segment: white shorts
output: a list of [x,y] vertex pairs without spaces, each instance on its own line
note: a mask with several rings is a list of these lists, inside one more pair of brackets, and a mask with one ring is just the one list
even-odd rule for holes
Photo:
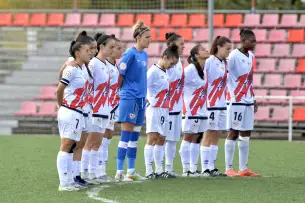
[[172,113],[169,113],[167,128],[167,131],[166,140],[170,141],[174,141],[176,142],[180,140],[181,134],[181,129],[182,117],[181,112],[179,113],[174,112],[176,113],[170,112]]
[[84,125],[84,118],[82,113],[69,109],[65,107],[61,106],[58,111],[58,117],[57,115],[58,122],[58,126],[61,139],[62,138],[67,138],[72,140],[79,141],[81,137],[82,132]]
[[208,117],[198,116],[185,116],[182,120],[182,132],[185,133],[194,134],[206,132],[208,127]]
[[92,132],[103,133],[105,133],[106,128],[108,125],[109,120],[109,116],[99,115],[98,116],[96,115],[94,116],[93,114],[92,119]]
[[160,134],[162,136],[166,136],[167,124],[168,122],[169,112],[167,108],[152,107],[150,106],[146,108],[146,133],[156,132]]
[[254,122],[254,105],[252,104],[247,105],[243,104],[233,103],[235,104],[230,103],[228,106],[228,116],[227,125],[228,129],[232,129],[240,131],[249,131],[253,130]]
[[112,131],[114,130],[114,125],[117,121],[118,123],[119,114],[119,110],[118,106],[116,107],[112,110],[111,109],[109,119],[108,123],[107,128],[108,129]]
[[211,108],[211,110],[208,109],[209,114],[208,119],[208,130],[214,130],[218,131],[227,130],[227,122],[226,124],[227,116],[227,110],[224,110],[227,108],[221,108],[217,109],[215,108]]

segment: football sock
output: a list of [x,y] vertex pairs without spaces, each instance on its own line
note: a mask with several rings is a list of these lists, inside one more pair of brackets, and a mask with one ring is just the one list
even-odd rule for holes
[[209,163],[209,159],[210,147],[202,146],[200,148],[201,157],[201,161],[202,171],[203,173],[206,169],[210,168],[208,167]]
[[123,131],[121,133],[120,141],[118,145],[117,158],[117,170],[120,171],[124,171],[124,163],[127,151],[128,144],[130,137],[132,133],[133,132]]
[[166,141],[165,146],[165,161],[166,159],[165,167],[165,171],[167,171],[172,172],[173,170],[173,163],[175,158],[176,152],[176,143],[178,142],[174,141]]
[[137,152],[138,139],[139,139],[140,132],[132,132],[128,143],[127,154],[128,161],[127,164],[127,168],[128,168],[127,172],[130,173],[134,172],[135,170],[135,164]]
[[235,152],[236,141],[234,140],[230,140],[226,139],[225,142],[225,159],[226,171],[227,171],[231,168],[233,167],[234,152]]
[[249,152],[249,143],[250,137],[243,137],[239,136],[238,144],[239,150],[239,170],[242,171],[246,169],[247,169],[248,158]]
[[155,171],[158,175],[159,174],[163,172],[163,165],[164,153],[163,146],[155,145],[154,148],[154,157],[155,167]]
[[57,168],[60,182],[60,186],[67,186],[69,185],[68,172],[68,165],[69,153],[61,151],[59,151],[57,158]]
[[197,171],[197,167],[200,151],[200,144],[198,143],[191,143],[190,148],[190,170],[191,172],[195,172]]
[[215,164],[217,157],[218,150],[218,146],[216,145],[212,145],[210,146],[209,159],[209,170],[211,170],[215,169]]
[[96,172],[98,161],[98,151],[92,150],[90,151],[89,160],[89,165],[88,170],[89,174],[96,174],[97,170]]
[[144,150],[145,165],[146,167],[146,175],[149,175],[153,173],[153,169],[152,167],[154,156],[154,146],[152,145],[147,145],[146,143]]
[[183,173],[188,172],[190,169],[190,147],[191,143],[184,140],[182,140],[179,152],[180,153],[183,170]]
[[80,169],[82,173],[87,172],[88,172],[89,163],[90,151],[88,150],[83,150],[82,152],[81,165],[81,169]]

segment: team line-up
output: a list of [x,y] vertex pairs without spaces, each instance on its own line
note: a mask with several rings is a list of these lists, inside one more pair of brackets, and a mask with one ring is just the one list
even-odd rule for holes
[[[113,35],[97,33],[94,37],[89,37],[85,31],[81,32],[71,44],[69,51],[71,57],[66,61],[60,71],[60,80],[57,90],[58,118],[58,124],[61,141],[60,150],[57,157],[57,166],[60,183],[58,191],[74,191],[89,187],[92,184],[97,184],[113,181],[107,176],[106,169],[108,157],[108,148],[111,140],[115,122],[119,122],[121,126],[121,134],[117,152],[117,170],[114,181],[129,181],[162,178],[174,178],[179,176],[174,170],[173,164],[176,152],[176,146],[183,131],[183,138],[179,150],[183,170],[182,177],[249,176],[261,176],[248,169],[249,141],[254,122],[254,114],[257,110],[253,89],[253,64],[254,56],[252,52],[256,44],[255,34],[250,30],[240,30],[241,46],[231,51],[232,45],[231,40],[223,36],[217,36],[212,43],[210,51],[200,44],[193,47],[187,59],[189,65],[183,68],[180,58],[184,48],[184,38],[175,33],[167,33],[165,37],[167,41],[167,48],[158,62],[148,69],[148,56],[145,50],[151,42],[151,36],[150,29],[141,20],[133,27],[134,31],[135,46],[128,49],[123,55],[123,43]],[[144,150],[146,171],[145,178],[135,171],[139,134],[146,118],[146,126],[147,140]],[[217,158],[219,137],[221,132],[228,130],[228,135],[225,141],[225,160],[226,170],[223,174],[214,166]],[[237,141],[239,152],[239,170],[235,171],[232,166]],[[197,170],[199,155],[201,160],[201,171]],[[127,172],[125,175],[124,164],[127,156]],[[121,59],[118,67],[115,61]],[[156,167],[153,171],[153,162]],[[165,169],[163,166],[165,158]]]

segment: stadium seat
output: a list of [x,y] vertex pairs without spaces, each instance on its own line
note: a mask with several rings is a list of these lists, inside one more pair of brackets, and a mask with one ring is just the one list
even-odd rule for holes
[[56,114],[56,102],[44,102],[42,103],[41,104],[39,109],[39,113],[38,111],[37,116],[55,116]]
[[254,116],[256,121],[266,121],[270,120],[269,113],[270,115],[270,108],[267,106],[261,106],[263,107],[259,107],[257,113],[256,112]]
[[152,22],[152,14],[137,14],[136,17],[136,22],[139,22],[137,21],[142,20],[147,26],[151,26]]
[[188,56],[190,55],[190,51],[195,45],[196,47],[196,43],[185,43],[185,47],[183,52],[183,56],[189,57]]
[[[290,95],[290,96],[295,97],[305,97],[305,91],[303,90],[291,90]],[[304,104],[304,100],[302,99],[303,100],[299,99],[294,99],[293,102],[295,104]]]
[[154,41],[158,38],[156,37],[157,35],[156,31],[157,33],[156,28],[150,28],[151,36],[151,40]]
[[187,25],[187,21],[188,17],[187,14],[173,14],[171,17],[171,26],[174,27],[186,27]]
[[263,86],[262,85],[262,74],[254,74],[253,77],[253,85],[255,88]]
[[265,87],[276,88],[282,87],[282,76],[279,74],[268,74],[264,76],[266,77],[265,78],[263,86]]
[[85,14],[84,13],[82,22],[81,26],[90,27],[94,27],[98,26],[98,16],[99,18],[98,14],[93,14],[89,13],[91,14]]
[[26,101],[21,104],[21,107],[20,111],[16,112],[15,115],[18,116],[32,116],[36,115],[37,109],[36,103],[34,102],[28,101]]
[[64,14],[62,13],[51,13],[51,15],[50,13],[48,17],[48,21],[47,25],[50,26],[62,26],[64,23]]
[[148,60],[148,68],[150,68],[153,64],[157,64],[160,59],[161,58],[153,57],[149,57]]
[[174,29],[170,28],[161,28],[160,27],[159,32],[157,39],[159,41],[165,41],[166,39],[165,38],[165,34],[169,32],[174,32]]
[[242,14],[229,14],[226,16],[226,20],[225,27],[238,27],[242,24],[243,16]]
[[270,56],[271,52],[271,44],[257,44],[255,50],[255,56],[258,57],[266,57]]
[[153,26],[160,27],[168,27],[169,25],[170,15],[168,14],[155,14],[154,17],[153,22]]
[[100,17],[99,26],[106,27],[110,27],[115,26],[116,20],[115,22],[116,17],[115,14],[101,14]]
[[273,107],[273,112],[272,121],[282,122],[284,121],[288,121],[289,119],[289,107],[285,107],[275,106],[277,107]]
[[267,30],[265,29],[253,29],[252,31],[255,33],[257,42],[265,42],[267,38],[266,35],[267,37]]
[[132,27],[134,24],[134,14],[120,14],[118,15],[117,26],[129,27]]
[[258,67],[256,71],[261,72],[274,72],[275,70],[276,64],[276,60],[274,59],[261,59],[260,58]]
[[[287,91],[285,90],[271,89],[270,92],[270,96],[287,96]],[[282,104],[287,102],[287,100],[283,99],[268,99],[267,102],[271,104]]]
[[303,42],[304,40],[305,33],[303,29],[292,29],[288,31],[288,42]]
[[158,43],[150,43],[149,48],[148,46],[147,52],[149,56],[149,57],[154,56],[161,56],[162,54],[160,51],[160,45],[162,44]]
[[205,27],[207,26],[206,21],[206,16],[203,14],[190,14],[189,17],[189,21],[188,26],[191,27]]
[[0,26],[7,26],[11,25],[12,17],[13,16],[9,13],[0,13]]
[[305,71],[305,59],[299,59],[297,68],[297,72],[302,73],[304,73]]
[[28,26],[29,24],[29,14],[27,13],[18,13],[14,15],[13,26]]
[[225,27],[224,24],[224,14],[214,14],[213,19],[214,27]]
[[268,41],[271,42],[284,42],[286,39],[285,40],[286,36],[286,31],[283,29],[278,29],[274,30],[275,29],[271,30],[270,29]]
[[230,38],[230,29],[226,28],[216,28],[214,31],[214,37],[219,36],[224,36],[228,38]]
[[290,56],[290,44],[275,44],[274,47],[273,51],[272,56],[281,57],[286,57]]
[[121,38],[123,41],[132,41],[134,39],[133,36],[134,31],[132,29],[128,28],[123,28],[123,30]]
[[[255,96],[267,96],[268,94],[267,93],[267,89],[256,89],[254,90]],[[258,98],[256,98],[256,101],[259,103],[265,103],[266,101],[266,99]]]
[[195,36],[194,41],[201,41],[199,42],[203,41],[205,42],[209,40],[209,32],[207,28],[203,28],[201,29],[197,29],[195,33]]
[[46,86],[41,88],[39,97],[34,98],[37,100],[55,100],[56,98],[56,87],[54,86]]
[[300,19],[299,24],[296,25],[299,27],[305,27],[305,14],[302,14],[300,17]]
[[293,120],[295,121],[299,121],[300,123],[300,121],[304,122],[305,120],[305,108],[303,107],[297,107],[295,108],[294,109]]
[[285,89],[286,88],[297,88],[301,87],[301,75],[294,74],[292,75],[285,75],[284,82]]
[[264,27],[277,27],[279,22],[279,15],[277,14],[264,14],[262,21],[262,22],[261,26]]
[[33,13],[31,16],[31,21],[30,25],[33,26],[45,26],[46,24],[46,22],[47,18],[45,13]]
[[305,45],[303,44],[294,44],[293,47],[292,56],[295,57],[305,57]]
[[232,42],[240,42],[240,29],[233,29],[232,32],[232,37],[231,38]]
[[66,18],[64,26],[72,27],[73,26],[79,26],[81,22],[81,14],[79,13],[68,13],[66,16]]
[[281,20],[280,26],[283,27],[292,27],[296,25],[297,25],[297,14],[283,14]]
[[116,37],[121,38],[121,34],[119,33],[121,33],[121,29],[119,28],[107,28],[107,33],[110,34],[114,34]]
[[184,39],[186,41],[191,41],[193,38],[193,29],[191,28],[182,28],[177,30],[177,34],[181,35]]
[[278,67],[278,72],[294,72],[295,70],[295,59],[280,59],[280,61]]
[[244,21],[242,25],[240,26],[249,27],[258,27],[260,24],[260,14],[246,14],[244,17]]

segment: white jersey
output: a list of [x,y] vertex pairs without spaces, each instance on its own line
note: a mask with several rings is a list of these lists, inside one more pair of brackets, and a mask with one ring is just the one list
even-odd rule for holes
[[94,79],[93,84],[94,84],[93,91],[94,89],[93,98],[93,117],[98,115],[105,116],[109,117],[108,116],[110,110],[109,105],[109,98],[108,100],[109,94],[109,84],[110,80],[109,73],[109,69],[106,63],[95,57],[89,62],[89,67],[92,73]]
[[170,103],[169,108],[170,112],[181,112],[182,110],[183,104],[183,100],[182,95],[184,83],[184,74],[182,64],[180,60],[180,58],[178,62],[174,67],[173,67],[167,70],[169,71],[167,71],[169,78],[169,83],[170,81],[169,88]]
[[169,108],[169,95],[168,91],[169,87],[169,79],[166,71],[162,70],[159,66],[154,64],[151,68],[148,69],[147,74],[147,99],[149,103],[152,107]]
[[208,84],[208,98],[207,107],[210,108],[225,108],[226,106],[226,94],[227,72],[227,63],[225,60],[221,60],[216,57],[213,55],[206,60],[205,65],[205,74],[207,78]]
[[113,64],[107,60],[106,59],[106,63],[109,68],[110,85],[109,90],[109,103],[111,107],[112,108],[114,108],[118,105],[119,101],[119,89],[118,82],[119,74],[119,70],[116,64]]
[[253,103],[254,99],[253,86],[253,78],[254,62],[253,64],[254,59],[254,55],[252,52],[248,52],[250,56],[247,56],[241,52],[237,49],[236,49],[231,52],[229,56],[228,69],[228,88],[230,95],[229,97],[231,102],[236,103],[247,103],[245,104]]
[[80,111],[82,111],[83,108],[85,103],[85,85],[86,79],[84,78],[82,68],[78,67],[67,66],[63,71],[62,77],[60,81],[62,83],[66,85],[66,87],[64,90],[64,95],[62,105],[72,109],[76,109]]
[[184,74],[185,76],[183,96],[185,110],[184,108],[184,115],[191,116],[207,116],[208,113],[206,108],[207,92],[207,87],[208,85],[206,79],[206,74],[203,79],[200,77],[194,64],[191,64],[184,68]]

